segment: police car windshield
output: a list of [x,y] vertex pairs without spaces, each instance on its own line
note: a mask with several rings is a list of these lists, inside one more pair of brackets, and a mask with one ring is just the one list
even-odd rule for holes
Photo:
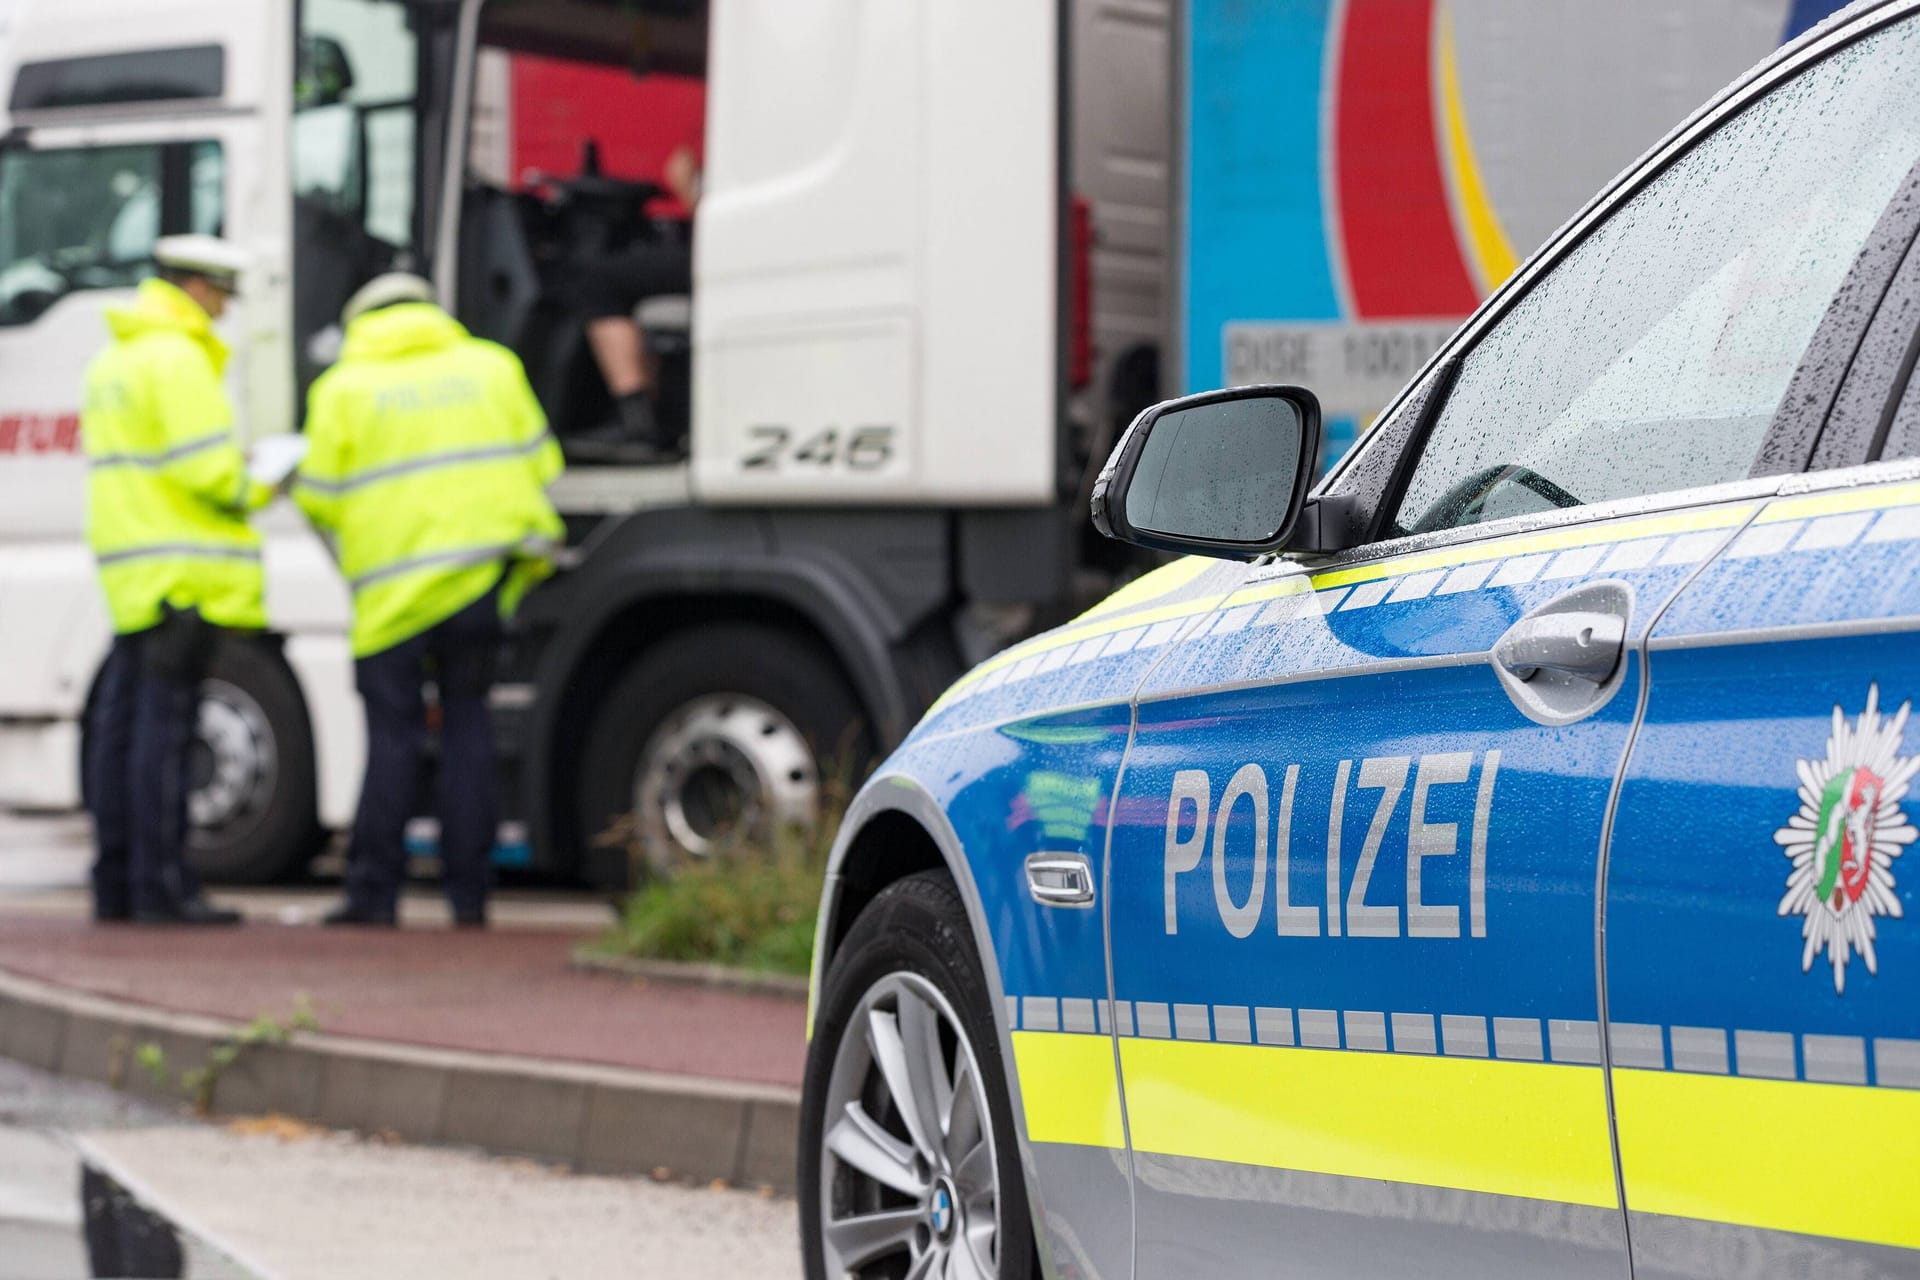
[[13,149],[0,154],[0,327],[30,324],[65,296],[79,291],[130,287],[148,272],[154,242],[161,234],[219,231],[223,200],[223,162],[219,143],[195,142],[45,150]]

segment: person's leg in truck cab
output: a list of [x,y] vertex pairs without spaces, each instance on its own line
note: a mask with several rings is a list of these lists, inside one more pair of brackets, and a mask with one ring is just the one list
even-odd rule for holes
[[691,251],[684,243],[649,241],[636,244],[612,259],[595,264],[594,272],[579,283],[588,319],[586,329],[590,350],[613,398],[618,416],[610,428],[575,438],[587,457],[598,445],[614,450],[639,448],[650,449],[664,461],[676,460],[682,453],[678,438],[669,439],[655,407],[653,370],[634,310],[647,298],[691,291]]
[[[588,318],[586,329],[589,346],[616,405],[616,421],[605,429],[575,436],[568,450],[587,460],[603,453],[622,460],[637,455],[664,462],[677,461],[685,452],[682,442],[661,423],[655,399],[654,371],[635,312],[646,298],[692,292],[691,247],[670,239],[638,242],[610,260],[597,263],[579,285]],[[681,146],[669,156],[663,170],[662,184],[690,215],[701,197],[702,172],[693,150]]]

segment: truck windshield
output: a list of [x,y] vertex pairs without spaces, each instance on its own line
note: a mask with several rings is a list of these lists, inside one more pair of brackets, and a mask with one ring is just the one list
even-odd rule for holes
[[148,273],[154,241],[161,235],[191,232],[218,233],[223,220],[223,155],[215,142],[169,142],[55,150],[10,149],[0,153],[0,326],[28,325],[67,294],[85,290],[130,287]]

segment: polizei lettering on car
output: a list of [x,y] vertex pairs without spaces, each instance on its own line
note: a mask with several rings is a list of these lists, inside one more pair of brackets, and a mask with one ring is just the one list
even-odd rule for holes
[[[1282,937],[1342,936],[1356,937],[1459,938],[1464,915],[1470,937],[1486,937],[1487,832],[1501,753],[1496,749],[1477,758],[1470,752],[1370,758],[1340,761],[1329,769],[1332,789],[1322,877],[1325,911],[1311,899],[1294,900],[1294,893],[1311,891],[1293,872],[1293,814],[1302,765],[1288,764],[1277,796],[1270,796],[1267,770],[1255,762],[1240,766],[1219,793],[1204,769],[1176,772],[1167,809],[1165,853],[1165,932],[1179,933],[1179,877],[1209,864],[1214,906],[1221,924],[1236,938],[1249,937],[1264,919],[1271,886],[1273,932]],[[1478,774],[1470,827],[1468,889],[1465,903],[1436,901],[1422,889],[1425,860],[1452,856],[1461,851],[1461,822],[1430,820],[1428,806],[1437,788],[1473,782]],[[1348,797],[1350,788],[1377,793],[1343,905],[1341,891]],[[1405,873],[1405,896],[1390,902],[1391,888],[1369,898],[1376,872],[1391,871],[1381,861],[1383,852],[1400,857]],[[1241,891],[1229,886],[1229,839],[1251,840],[1250,872]],[[1248,821],[1235,825],[1235,813],[1244,801]],[[1410,803],[1401,806],[1412,778]]]

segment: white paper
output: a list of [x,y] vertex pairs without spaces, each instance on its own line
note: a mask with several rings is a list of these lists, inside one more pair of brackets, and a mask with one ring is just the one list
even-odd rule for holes
[[290,477],[307,455],[310,442],[302,435],[274,435],[258,441],[253,445],[249,462],[249,473],[252,479],[270,487],[277,487]]

